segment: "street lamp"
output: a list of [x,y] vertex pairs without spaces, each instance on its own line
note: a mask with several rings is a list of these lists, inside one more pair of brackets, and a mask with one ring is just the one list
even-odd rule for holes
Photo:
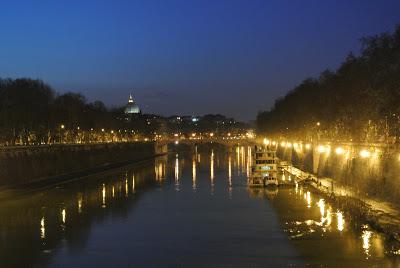
[[60,126],[60,145],[62,142],[62,131],[65,127],[64,123],[63,125],[62,123]]

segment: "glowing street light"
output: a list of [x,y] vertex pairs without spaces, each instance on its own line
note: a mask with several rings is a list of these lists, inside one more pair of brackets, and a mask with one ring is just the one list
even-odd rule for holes
[[323,145],[319,145],[318,148],[318,152],[321,153],[325,152],[325,147]]
[[337,153],[335,154],[341,155],[345,152],[343,148],[339,147],[337,147],[335,151]]
[[372,155],[371,154],[368,150],[364,150],[360,151],[360,156],[363,158],[368,158]]

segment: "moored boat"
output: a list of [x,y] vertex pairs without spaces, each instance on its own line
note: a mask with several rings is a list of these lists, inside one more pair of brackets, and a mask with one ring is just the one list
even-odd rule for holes
[[263,147],[255,146],[254,151],[252,156],[253,158],[253,164],[251,169],[251,173],[248,179],[248,185],[252,187],[278,186],[277,171],[277,161],[276,152],[273,147],[267,146]]

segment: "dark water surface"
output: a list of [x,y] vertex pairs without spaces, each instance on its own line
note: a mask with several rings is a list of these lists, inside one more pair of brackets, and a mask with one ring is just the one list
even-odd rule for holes
[[160,267],[194,266],[199,267],[222,266],[269,266],[282,267],[288,266],[369,267],[392,267],[400,264],[395,256],[388,257],[384,239],[365,224],[356,221],[349,215],[330,204],[317,194],[301,187],[275,190],[251,190],[246,187],[246,176],[251,165],[249,157],[250,148],[241,147],[228,150],[206,147],[198,149],[197,153],[182,153],[160,158],[127,168],[15,197],[14,193],[9,193],[0,203],[0,255],[1,267],[23,267],[40,266],[63,267]]

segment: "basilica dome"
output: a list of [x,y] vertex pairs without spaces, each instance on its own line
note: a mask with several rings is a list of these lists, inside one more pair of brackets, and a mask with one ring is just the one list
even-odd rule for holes
[[139,108],[135,101],[133,100],[132,95],[131,93],[128,100],[128,103],[125,109],[125,113],[128,114],[138,114],[140,113],[140,109]]

